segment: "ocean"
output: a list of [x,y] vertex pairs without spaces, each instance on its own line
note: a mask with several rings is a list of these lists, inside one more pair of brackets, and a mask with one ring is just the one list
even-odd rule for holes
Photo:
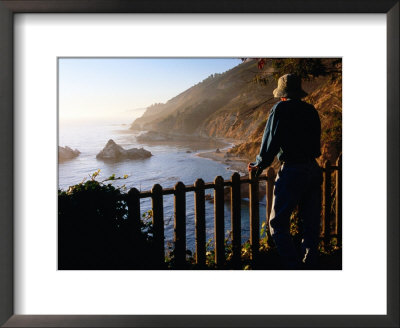
[[[81,153],[78,157],[72,160],[59,164],[58,181],[59,189],[67,190],[69,186],[79,183],[100,168],[99,182],[112,175],[121,176],[128,175],[128,179],[113,181],[114,186],[125,185],[128,189],[134,187],[142,191],[149,191],[157,182],[164,188],[173,187],[179,180],[188,185],[193,184],[197,178],[201,178],[206,182],[211,182],[219,175],[228,180],[233,173],[226,164],[197,156],[195,155],[200,152],[215,149],[215,144],[196,143],[186,144],[184,141],[180,143],[159,145],[138,143],[135,137],[139,134],[129,130],[129,125],[117,123],[67,123],[59,125],[59,145],[78,149]],[[96,159],[96,154],[101,151],[109,139],[113,139],[118,144],[125,148],[144,148],[152,153],[152,157],[142,160],[130,160],[113,163],[107,163]],[[187,248],[193,251],[195,247],[194,204],[194,193],[189,191],[186,195],[186,215]],[[164,200],[165,243],[173,242],[173,225],[174,221],[173,210],[174,203],[172,195],[165,195]],[[242,242],[249,239],[249,211],[247,199],[242,199]],[[212,202],[206,200],[206,230],[207,240],[213,237],[214,224],[213,222],[214,210]],[[225,204],[225,231],[230,231],[230,204],[228,200]],[[141,199],[141,213],[151,209],[151,198]],[[265,216],[265,201],[260,202],[260,226]],[[206,194],[212,194],[214,190],[206,190]],[[231,147],[228,143],[225,147]]]

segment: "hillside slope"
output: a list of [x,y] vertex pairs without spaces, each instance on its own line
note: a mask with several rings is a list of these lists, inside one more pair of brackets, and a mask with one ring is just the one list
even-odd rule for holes
[[[214,74],[163,104],[157,104],[150,106],[142,117],[135,120],[130,129],[137,130],[155,130],[163,132],[179,134],[198,134],[200,126],[215,112],[227,106],[241,106],[240,110],[256,105],[263,101],[265,101],[266,97],[264,88],[258,85],[250,83],[257,69],[254,61],[243,63],[222,74]],[[242,94],[248,94],[246,100],[243,104],[239,101]]]

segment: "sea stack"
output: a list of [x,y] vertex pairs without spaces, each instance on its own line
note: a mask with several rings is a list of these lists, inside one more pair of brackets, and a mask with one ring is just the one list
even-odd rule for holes
[[107,143],[103,150],[99,152],[96,156],[97,159],[108,161],[119,161],[127,159],[143,159],[148,158],[152,156],[151,152],[148,151],[142,148],[138,148],[124,149],[121,145],[116,144],[111,138]]
[[59,162],[63,162],[74,159],[75,158],[80,155],[80,151],[76,149],[75,150],[67,146],[64,147],[58,146],[58,156]]

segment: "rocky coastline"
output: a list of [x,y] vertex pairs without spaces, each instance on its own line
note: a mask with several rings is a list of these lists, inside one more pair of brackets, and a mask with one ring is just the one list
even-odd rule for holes
[[151,152],[146,150],[143,148],[137,148],[125,149],[121,146],[115,143],[111,138],[107,143],[105,147],[96,155],[96,158],[105,161],[118,161],[130,159],[133,160],[144,159],[148,158],[152,156]]

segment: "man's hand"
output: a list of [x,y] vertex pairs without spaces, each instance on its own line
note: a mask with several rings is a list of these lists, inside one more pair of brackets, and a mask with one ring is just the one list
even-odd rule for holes
[[253,170],[258,170],[258,166],[254,166],[254,164],[252,163],[248,163],[248,172],[251,172]]

